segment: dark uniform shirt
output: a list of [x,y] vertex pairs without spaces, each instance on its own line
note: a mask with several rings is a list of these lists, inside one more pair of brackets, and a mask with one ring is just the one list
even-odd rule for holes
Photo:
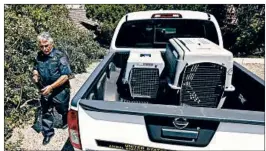
[[[53,48],[50,54],[49,55],[45,55],[40,51],[37,56],[35,60],[34,70],[37,70],[39,73],[41,80],[42,84],[44,87],[48,85],[50,85],[56,81],[60,76],[65,75],[70,75],[72,72],[70,68],[69,62],[67,56],[62,52],[58,50]],[[66,83],[61,86],[63,87],[69,87],[69,81],[66,82]]]

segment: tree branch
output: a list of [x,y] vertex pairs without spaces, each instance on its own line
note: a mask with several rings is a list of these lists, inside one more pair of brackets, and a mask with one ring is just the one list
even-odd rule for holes
[[38,98],[35,98],[27,100],[19,107],[22,108],[27,105],[27,103],[34,100],[38,100]]
[[20,106],[22,100],[22,96],[23,90],[22,80],[21,79],[21,84],[20,97],[19,102],[16,108],[17,111]]

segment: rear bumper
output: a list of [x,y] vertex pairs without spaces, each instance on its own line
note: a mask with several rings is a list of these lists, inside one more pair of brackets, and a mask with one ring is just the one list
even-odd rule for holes
[[[235,149],[240,150],[251,150],[264,149],[264,126],[256,125],[243,124],[229,123],[221,123],[208,146],[204,147],[196,147],[176,145],[158,143],[150,141],[147,130],[145,124],[144,116],[113,113],[108,113],[93,111],[84,110],[83,108],[79,106],[79,119],[80,137],[83,150],[128,150],[146,150],[143,147],[147,150],[155,149],[160,150],[231,150]],[[101,145],[101,141],[105,141],[105,145]],[[127,147],[127,148],[120,147],[122,146]]]

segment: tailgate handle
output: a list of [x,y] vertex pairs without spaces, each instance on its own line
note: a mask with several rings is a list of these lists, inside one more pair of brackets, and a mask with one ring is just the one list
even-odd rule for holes
[[168,129],[162,128],[162,137],[173,138],[180,139],[184,138],[182,139],[197,139],[198,137],[199,132],[197,131],[182,130],[176,129]]

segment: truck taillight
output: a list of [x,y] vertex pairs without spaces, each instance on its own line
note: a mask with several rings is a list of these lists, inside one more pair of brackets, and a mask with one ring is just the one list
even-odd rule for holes
[[79,132],[78,119],[78,112],[74,110],[71,109],[68,113],[67,122],[68,120],[68,124],[69,130],[68,128],[70,140],[72,145],[74,145],[72,146],[79,149],[83,149],[81,147],[80,136]]
[[156,13],[158,14],[154,14],[153,13],[152,18],[182,18],[182,15],[178,13]]

